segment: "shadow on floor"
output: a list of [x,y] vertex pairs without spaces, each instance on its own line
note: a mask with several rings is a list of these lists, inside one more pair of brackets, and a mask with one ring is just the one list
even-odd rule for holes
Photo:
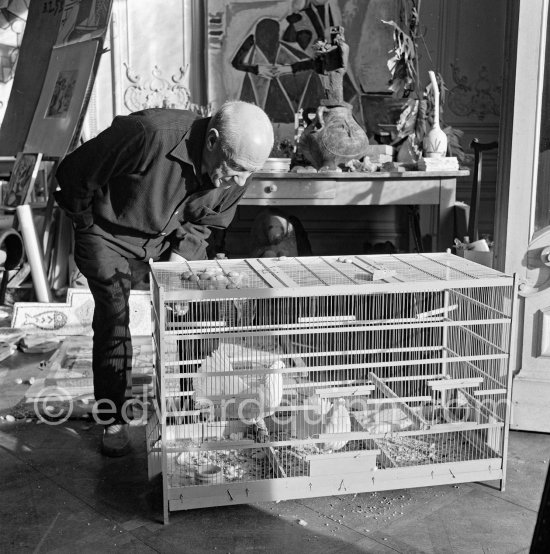
[[104,458],[99,452],[100,429],[86,422],[72,421],[59,425],[37,424],[33,422],[0,425],[0,470],[3,477],[0,487],[0,517],[3,529],[0,539],[0,552],[82,552],[111,552],[119,549],[134,552],[299,552],[392,552],[396,551],[352,528],[341,524],[296,501],[243,505],[175,512],[170,513],[170,525],[162,525],[162,488],[159,480],[148,481],[143,428],[132,428],[133,451],[129,456],[117,459]]

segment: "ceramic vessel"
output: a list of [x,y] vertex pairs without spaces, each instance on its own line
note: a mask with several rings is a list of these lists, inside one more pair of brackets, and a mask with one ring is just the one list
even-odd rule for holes
[[434,93],[434,119],[432,128],[425,137],[423,143],[424,157],[445,157],[447,150],[447,137],[443,130],[440,128],[439,117],[440,106],[439,91],[434,71],[429,71],[430,81],[431,81]]
[[339,105],[322,105],[318,108],[315,120],[305,129],[300,139],[300,149],[305,159],[311,163],[316,169],[337,170],[339,165],[353,159],[360,159],[365,156],[369,142],[367,135],[361,126],[357,123],[353,117],[350,104],[343,103]]

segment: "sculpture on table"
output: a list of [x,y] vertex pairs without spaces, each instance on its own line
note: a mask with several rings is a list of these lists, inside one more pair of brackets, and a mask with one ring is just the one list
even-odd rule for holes
[[315,60],[315,69],[320,76],[324,87],[324,96],[318,109],[314,121],[304,130],[299,143],[299,149],[303,157],[318,170],[340,170],[339,166],[353,159],[360,159],[365,156],[369,142],[366,134],[362,127],[354,120],[352,113],[352,106],[343,100],[343,80],[348,63],[349,47],[345,41],[343,27],[332,27],[330,42],[320,41],[316,45]]
[[250,257],[311,256],[312,250],[307,233],[301,222],[296,216],[290,215],[279,209],[270,207],[260,211],[254,220],[250,234]]

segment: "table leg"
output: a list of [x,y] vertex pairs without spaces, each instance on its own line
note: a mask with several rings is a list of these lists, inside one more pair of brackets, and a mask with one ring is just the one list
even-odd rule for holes
[[438,221],[438,236],[437,245],[438,251],[443,252],[452,246],[454,237],[454,207],[456,200],[456,178],[450,178],[448,179],[441,179],[440,184],[440,195]]
[[419,207],[415,205],[408,206],[409,222],[409,232],[411,233],[413,241],[415,251],[419,253],[424,252],[424,248],[422,239],[422,235],[420,226],[420,222]]

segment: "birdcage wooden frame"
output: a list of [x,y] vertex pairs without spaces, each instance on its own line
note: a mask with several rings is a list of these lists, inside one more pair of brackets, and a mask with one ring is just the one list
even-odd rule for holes
[[162,474],[165,523],[173,510],[488,480],[497,480],[502,491],[505,483],[511,384],[510,368],[517,295],[515,278],[448,253],[365,256],[254,259],[151,264],[152,315],[156,373],[156,406],[146,428],[150,478]]

